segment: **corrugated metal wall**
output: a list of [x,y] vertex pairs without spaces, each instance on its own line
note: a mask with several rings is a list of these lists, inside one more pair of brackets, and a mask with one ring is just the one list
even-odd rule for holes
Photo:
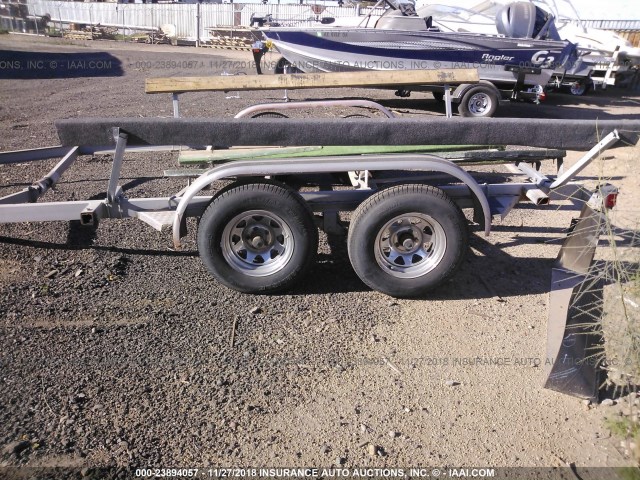
[[[200,6],[200,37],[203,41],[208,38],[207,27],[236,25],[241,26],[249,26],[252,14],[270,13],[273,17],[293,25],[313,25],[315,19],[327,16],[336,17],[347,17],[356,15],[356,8],[303,5],[223,4],[133,4],[68,2],[45,0],[28,0],[30,15],[42,15],[49,14],[55,26],[56,22],[98,24],[112,26],[120,26],[126,34],[139,28],[156,28],[166,24],[175,25],[178,37],[195,40],[197,36],[197,13]],[[361,9],[361,14],[367,14],[370,9]]]
[[638,31],[632,32],[634,31],[619,31],[618,34],[622,37],[629,41],[632,45],[636,47],[640,47],[640,32]]
[[632,46],[640,47],[640,20],[589,20],[583,22],[585,26],[594,28],[614,31],[624,38],[631,42]]
[[619,31],[640,31],[640,20],[582,20],[585,26],[599,29]]

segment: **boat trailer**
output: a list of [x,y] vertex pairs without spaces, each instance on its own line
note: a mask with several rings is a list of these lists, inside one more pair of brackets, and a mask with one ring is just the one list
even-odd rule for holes
[[[112,218],[136,218],[157,229],[170,226],[175,248],[180,248],[188,217],[200,218],[197,235],[198,252],[210,273],[226,286],[246,293],[274,293],[294,286],[313,262],[318,242],[317,226],[333,234],[341,229],[338,212],[352,211],[347,243],[350,261],[356,273],[369,287],[396,297],[419,297],[443,282],[459,267],[467,249],[469,225],[461,210],[474,209],[474,221],[488,236],[494,215],[504,216],[522,200],[543,206],[606,148],[637,143],[640,122],[631,120],[600,121],[574,120],[428,118],[424,119],[295,119],[77,118],[55,122],[62,146],[0,153],[0,165],[63,157],[47,174],[24,190],[0,198],[0,223],[79,220],[82,225],[97,226],[100,221]],[[174,145],[205,146],[303,146],[311,144],[325,146],[523,145],[548,149],[589,150],[567,171],[559,160],[557,176],[546,176],[524,162],[531,156],[505,160],[527,177],[527,181],[491,184],[480,182],[459,164],[442,156],[425,153],[346,155],[230,161],[207,169],[175,195],[153,198],[130,198],[118,183],[125,154],[148,150],[175,150]],[[580,368],[576,370],[576,360],[592,354],[580,342],[569,345],[561,340],[570,335],[569,302],[578,277],[592,261],[606,209],[613,206],[617,192],[611,185],[603,185],[591,196],[577,222],[583,226],[573,229],[561,250],[554,274],[549,322],[548,357],[574,358],[569,368],[555,362],[546,385],[551,388],[591,399],[597,392],[593,379]],[[105,199],[60,202],[39,202],[80,156],[109,151],[114,157]],[[202,195],[205,189],[221,179],[233,182],[214,194]]]

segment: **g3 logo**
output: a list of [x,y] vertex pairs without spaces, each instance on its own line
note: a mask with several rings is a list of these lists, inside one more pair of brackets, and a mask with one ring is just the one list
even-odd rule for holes
[[532,57],[532,63],[535,65],[549,65],[554,62],[555,58],[554,56],[549,56],[550,51],[545,50],[539,51],[535,53]]

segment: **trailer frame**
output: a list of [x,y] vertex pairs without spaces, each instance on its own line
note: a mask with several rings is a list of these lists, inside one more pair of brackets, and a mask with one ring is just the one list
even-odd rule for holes
[[[102,219],[136,218],[159,230],[171,225],[174,247],[179,248],[186,229],[185,218],[207,216],[219,195],[200,195],[203,189],[217,180],[232,179],[240,186],[245,179],[252,185],[277,186],[278,182],[255,179],[285,175],[304,176],[326,173],[347,172],[351,181],[350,188],[337,190],[331,188],[291,193],[311,211],[323,214],[318,226],[331,233],[340,232],[338,212],[355,210],[360,213],[365,202],[390,190],[435,184],[438,188],[428,187],[446,202],[448,198],[459,208],[473,208],[475,221],[489,234],[493,215],[506,216],[520,201],[528,200],[537,205],[546,205],[556,191],[564,187],[603,151],[622,140],[637,142],[638,123],[620,123],[620,130],[609,125],[594,137],[601,139],[568,170],[558,160],[556,177],[540,174],[538,161],[533,161],[534,168],[526,163],[532,156],[522,155],[522,161],[512,155],[507,163],[513,171],[526,177],[527,181],[508,183],[479,183],[472,174],[450,160],[429,154],[363,155],[331,156],[309,159],[291,158],[233,161],[207,169],[185,188],[173,195],[150,198],[128,198],[119,183],[125,153],[157,151],[175,151],[177,147],[149,145],[145,138],[164,138],[162,133],[144,132],[149,127],[165,131],[173,125],[180,127],[180,118],[168,123],[163,119],[138,128],[133,121],[113,120],[123,126],[111,128],[111,138],[107,146],[68,145],[69,138],[77,138],[67,130],[84,125],[81,120],[67,125],[60,135],[64,145],[60,146],[0,153],[0,166],[62,157],[47,174],[24,189],[0,198],[0,223],[79,220],[82,225],[97,227]],[[589,199],[560,250],[553,272],[551,287],[546,360],[545,387],[582,398],[597,399],[601,367],[588,362],[594,340],[593,334],[587,331],[580,342],[564,341],[576,337],[575,321],[568,317],[572,295],[592,260],[607,210],[614,205],[617,191],[612,185],[599,186]],[[54,187],[80,156],[95,153],[112,153],[113,161],[105,199],[55,202],[37,202]],[[92,140],[105,138],[104,131],[112,123],[93,120],[99,125],[79,134]],[[376,177],[376,172],[399,171],[393,180]],[[466,121],[461,127],[482,130],[481,123]],[[191,135],[178,133],[170,138],[202,138],[202,132]],[[265,143],[245,138],[242,134],[238,137],[244,144]],[[416,222],[430,219],[420,214],[408,213],[410,218],[417,216]],[[385,189],[385,179],[402,185]],[[536,121],[528,121],[531,131],[536,132]],[[359,119],[350,121],[351,126],[365,122]],[[351,257],[351,249],[349,255],[357,274],[361,273]],[[211,272],[210,258],[202,257]],[[499,133],[486,142],[502,138]],[[375,283],[361,277],[366,283],[375,287]],[[454,181],[442,181],[443,174]],[[215,277],[232,288],[233,284]],[[389,117],[385,122],[400,122]],[[405,132],[393,125],[395,132]]]
[[[444,125],[431,119],[419,121],[388,118],[379,120],[359,119],[290,121],[279,119],[243,119],[221,120],[170,118],[136,119],[70,119],[56,123],[63,146],[21,151],[0,153],[0,165],[62,157],[46,175],[21,191],[0,198],[0,223],[79,220],[81,225],[97,226],[104,219],[136,218],[159,230],[170,226],[174,249],[182,249],[181,238],[187,234],[187,217],[211,218],[210,210],[225,191],[203,196],[204,189],[220,180],[232,180],[234,185],[249,184],[249,197],[253,189],[262,191],[266,182],[280,193],[267,202],[279,203],[279,197],[290,197],[288,208],[298,209],[301,220],[331,233],[345,232],[339,220],[339,212],[355,211],[354,218],[361,216],[363,205],[377,201],[396,185],[425,185],[424,194],[408,201],[418,213],[435,201],[455,217],[462,209],[473,208],[473,222],[489,235],[494,215],[504,217],[521,201],[527,200],[537,205],[547,205],[554,190],[565,185],[603,151],[622,139],[616,125],[632,133],[630,141],[637,142],[638,122],[602,122],[596,126],[590,122],[579,121],[545,138],[531,138],[528,143],[539,146],[583,146],[584,142],[600,140],[566,172],[557,151],[546,151],[558,158],[557,177],[548,177],[526,164],[528,160],[539,169],[540,159],[533,161],[529,151],[522,155],[512,152],[504,162],[527,180],[504,183],[481,183],[469,172],[453,161],[432,154],[418,153],[323,156],[310,158],[278,158],[229,161],[205,170],[174,195],[150,198],[128,198],[120,185],[122,166],[126,152],[174,151],[176,146],[158,145],[161,141],[182,145],[216,144],[222,138],[234,145],[281,145],[284,137],[289,145],[306,145],[308,132],[322,132],[321,145],[352,145],[360,141],[366,145],[387,145],[390,138],[406,145],[440,144],[459,141],[461,136],[471,144],[493,145],[513,138],[513,121],[490,120],[446,119]],[[37,202],[58,183],[80,155],[111,152],[113,161],[104,199],[57,202]],[[440,242],[447,242],[448,231],[439,224],[440,211],[398,215],[397,222],[406,224],[425,223],[424,233],[411,227],[396,238],[398,251],[424,241],[424,251],[402,257],[398,262],[418,262],[430,255],[431,236],[440,231]],[[545,124],[535,120],[526,120],[517,130],[522,138],[542,132]],[[272,242],[274,233],[258,219],[251,231],[260,232],[253,240],[263,246],[262,234]],[[240,289],[252,293],[271,291],[270,285],[262,280],[259,288],[249,283]],[[460,212],[455,228],[467,230],[466,221]],[[314,187],[312,191],[299,191],[300,180]],[[375,287],[388,294],[403,296],[402,291]],[[254,217],[264,216],[266,210],[257,206],[251,211],[260,211]],[[403,263],[391,268],[394,275],[403,270]],[[225,284],[225,275],[213,273],[217,279]],[[409,188],[398,194],[413,198]],[[282,220],[282,215],[274,215],[273,225]],[[210,252],[199,248],[204,261]],[[286,239],[291,231],[277,230]],[[241,273],[250,275],[256,264]],[[322,213],[321,218],[314,218],[313,213]],[[412,295],[422,292],[418,287]]]
[[[354,173],[353,178],[361,178],[360,183],[355,182],[351,190],[335,190],[300,193],[314,212],[324,213],[351,210],[378,190],[375,182],[368,181],[368,172],[391,170],[404,171],[418,171],[445,174],[456,179],[459,183],[438,186],[462,208],[474,208],[474,219],[489,235],[493,215],[506,216],[519,201],[526,199],[537,205],[547,205],[552,190],[565,184],[591,162],[599,153],[608,148],[621,138],[615,129],[599,142],[569,170],[553,180],[546,177],[516,160],[515,165],[519,172],[527,177],[527,181],[504,184],[480,184],[463,168],[448,160],[430,154],[367,155],[328,157],[309,159],[277,159],[229,162],[207,170],[181,191],[167,197],[147,198],[128,198],[119,185],[122,163],[126,152],[154,151],[174,151],[175,146],[128,146],[129,134],[123,129],[113,128],[115,148],[81,145],[69,147],[60,146],[0,153],[0,164],[24,163],[62,156],[61,160],[42,178],[23,190],[0,198],[0,223],[35,221],[59,221],[78,220],[84,225],[97,225],[100,220],[111,218],[137,218],[159,230],[170,224],[175,248],[181,248],[181,238],[186,233],[185,218],[199,216],[213,197],[197,195],[207,186],[218,180],[236,178],[315,174],[339,172]],[[77,160],[79,155],[98,153],[113,152],[113,162],[105,200],[97,200],[35,203],[59,182],[64,174]],[[405,181],[414,183],[415,177],[408,176]],[[559,161],[558,170],[562,172],[562,165]]]

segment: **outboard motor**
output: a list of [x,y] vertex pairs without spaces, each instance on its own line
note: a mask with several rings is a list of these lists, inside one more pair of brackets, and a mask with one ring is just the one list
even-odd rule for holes
[[526,38],[546,40],[561,40],[554,23],[554,16],[540,8],[529,2],[514,2],[501,8],[496,16],[496,27],[499,33],[508,37],[515,38]]

